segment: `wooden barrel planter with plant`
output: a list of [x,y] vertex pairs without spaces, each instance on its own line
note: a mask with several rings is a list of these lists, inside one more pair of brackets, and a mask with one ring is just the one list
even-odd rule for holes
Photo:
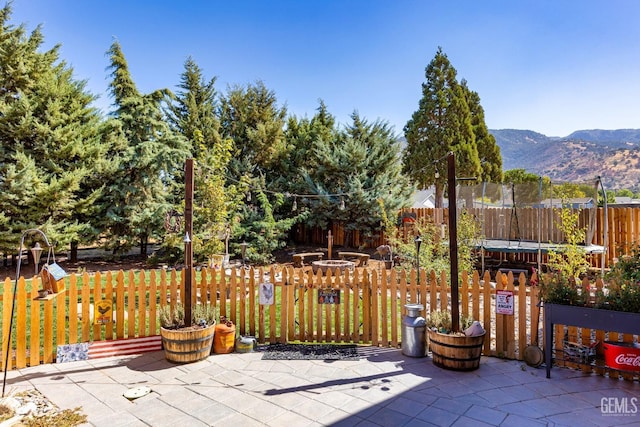
[[189,328],[175,329],[169,329],[161,328],[162,343],[165,351],[165,356],[167,360],[178,363],[186,363],[198,361],[204,359],[210,355],[215,331],[215,324],[204,327],[194,326]]
[[478,369],[480,362],[486,332],[481,335],[475,336],[471,336],[448,334],[444,334],[427,328],[430,351],[431,349],[433,363],[437,366],[446,369],[461,371],[469,371]]
[[186,363],[198,361],[204,359],[210,355],[216,329],[215,319],[217,312],[215,308],[209,305],[201,304],[196,305],[192,311],[192,317],[189,327],[185,323],[185,311],[183,305],[179,303],[172,308],[168,304],[160,308],[161,337],[166,359],[172,362],[181,363]]

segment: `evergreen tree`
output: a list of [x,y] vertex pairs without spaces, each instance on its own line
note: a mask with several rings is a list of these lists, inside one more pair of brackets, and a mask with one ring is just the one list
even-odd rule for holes
[[286,151],[286,144],[284,136],[284,127],[286,115],[286,108],[278,106],[275,93],[267,89],[263,82],[258,82],[254,85],[249,85],[245,87],[236,86],[222,99],[221,112],[221,133],[223,138],[230,138],[234,143],[234,156],[230,166],[237,179],[245,174],[252,175],[259,169],[263,171],[269,170],[282,152]]
[[[219,238],[225,234],[232,221],[228,207],[237,197],[234,184],[226,185],[226,177],[228,164],[231,158],[232,142],[229,138],[223,139],[220,134],[220,122],[217,116],[217,94],[215,90],[215,78],[205,82],[202,71],[192,58],[187,58],[175,102],[169,108],[169,120],[173,128],[190,142],[192,154],[196,161],[194,184],[194,229],[193,244],[194,254],[201,257],[223,252],[223,240]],[[165,245],[183,246],[181,235],[178,239],[165,238]]]
[[[369,123],[354,112],[352,116],[352,123],[343,130],[339,132],[336,139],[315,146],[313,161],[315,167],[305,171],[310,194],[319,195],[306,201],[312,210],[307,224],[326,228],[334,221],[341,221],[348,232],[358,231],[365,236],[372,236],[378,231],[385,216],[407,205],[414,190],[405,176],[400,172],[402,167],[399,156],[400,146],[391,128],[386,123],[378,121]],[[352,232],[345,243],[349,245],[353,245]]]
[[95,97],[85,91],[85,82],[73,80],[73,70],[59,59],[58,46],[42,53],[38,51],[45,40],[39,26],[28,36],[23,25],[16,27],[10,24],[11,7],[7,4],[0,12],[0,213],[0,250],[6,252],[15,250],[22,232],[30,228],[39,228],[46,233],[50,241],[65,244],[93,240],[97,234],[94,203],[100,193],[100,187],[93,178],[100,174],[106,150],[99,133],[101,118],[95,109],[90,106]]
[[[309,189],[302,172],[314,169],[316,165],[314,154],[317,146],[331,143],[337,139],[337,130],[335,126],[335,119],[328,111],[325,102],[321,101],[316,113],[311,119],[305,117],[300,119],[294,116],[288,118],[285,134],[287,149],[280,154],[278,165],[272,168],[273,178],[270,183],[270,190],[292,194],[305,194]],[[286,209],[291,209],[294,200],[290,199],[283,202]]]
[[167,89],[160,89],[147,94],[141,94],[133,81],[119,42],[114,42],[109,50],[112,81],[110,87],[114,102],[112,130],[118,133],[112,151],[119,162],[119,169],[111,175],[106,187],[106,194],[100,201],[106,209],[106,220],[105,227],[108,247],[116,252],[126,250],[136,243],[140,246],[141,254],[145,254],[149,239],[162,237],[164,233],[163,225],[166,213],[171,210],[176,202],[177,186],[184,187],[179,179],[184,169],[184,162],[189,154],[184,137],[172,130],[163,115],[162,107],[173,94]]
[[463,176],[480,177],[481,170],[473,127],[471,113],[467,104],[463,88],[456,79],[457,72],[439,47],[436,55],[426,68],[426,82],[422,84],[422,95],[418,110],[414,112],[404,129],[407,145],[403,158],[403,169],[421,190],[435,184],[436,194],[436,207],[442,207],[443,191],[446,185],[447,175],[447,163],[445,159],[449,151],[456,151],[456,170],[458,175]]
[[478,93],[469,89],[466,80],[462,79],[461,84],[471,115],[471,120],[481,167],[481,181],[486,182],[498,183],[502,182],[502,159],[499,146],[496,143],[495,137],[490,133],[485,121],[484,110],[480,103],[480,97]]
[[[279,199],[281,195],[280,188],[275,184],[281,175],[283,162],[290,152],[287,147],[284,131],[286,108],[278,106],[277,98],[274,92],[267,89],[262,82],[244,87],[237,86],[231,89],[226,96],[222,98],[220,113],[222,137],[232,139],[234,144],[233,156],[229,164],[229,182],[237,185],[239,190],[247,192],[246,206],[236,205],[241,220],[232,226],[232,234],[236,239],[247,240],[255,252],[258,247],[266,247],[250,240],[256,237],[251,231],[255,226],[256,218],[263,218],[266,222],[268,215],[273,215],[273,221],[282,221],[285,226],[292,223],[287,220],[291,215],[291,210],[285,214],[278,214],[277,210],[282,209],[283,201]],[[277,232],[273,238],[284,238]],[[261,197],[256,205],[255,195]],[[273,242],[278,245],[283,241]]]

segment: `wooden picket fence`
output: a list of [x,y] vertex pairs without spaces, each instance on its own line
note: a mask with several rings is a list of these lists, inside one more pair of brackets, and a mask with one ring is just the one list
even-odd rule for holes
[[[310,342],[352,343],[397,348],[401,346],[402,324],[406,304],[419,302],[425,305],[422,315],[426,317],[432,310],[450,310],[450,291],[445,273],[421,271],[419,281],[415,271],[360,268],[341,274],[314,274],[311,269],[277,265],[267,269],[232,269],[230,276],[209,268],[193,272],[193,303],[208,303],[217,307],[219,315],[228,317],[235,323],[238,334],[256,336],[259,343]],[[66,280],[66,290],[45,300],[37,299],[38,277],[31,280],[19,279],[15,299],[15,316],[7,369],[17,368],[55,362],[57,345],[148,337],[159,334],[158,314],[161,306],[176,304],[184,293],[184,271],[167,270],[71,274]],[[504,277],[497,272],[497,284],[491,281],[488,272],[482,279],[475,272],[472,278],[463,273],[459,289],[461,314],[479,320],[487,331],[483,355],[520,360],[537,327],[537,286],[514,286],[514,279],[511,273]],[[9,338],[9,327],[14,281],[8,278],[4,282],[2,305],[2,351]],[[97,325],[91,316],[96,302],[102,300],[113,301],[113,322]],[[507,290],[513,293],[514,315],[496,314],[495,303],[497,290]],[[259,286],[267,281],[274,285],[275,303],[271,305],[259,305]],[[584,345],[589,345],[594,336],[601,340],[605,333],[582,330],[576,340]],[[319,303],[319,291],[333,290],[338,297],[333,304]],[[539,342],[543,343],[543,334],[539,329]],[[522,274],[518,283],[525,283],[526,279]],[[638,338],[625,336],[625,342]],[[565,336],[558,330],[555,337]]]

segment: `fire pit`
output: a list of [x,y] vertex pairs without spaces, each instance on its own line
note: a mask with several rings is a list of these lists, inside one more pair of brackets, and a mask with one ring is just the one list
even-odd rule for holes
[[321,260],[317,261],[312,261],[312,268],[314,273],[317,273],[318,270],[321,270],[324,275],[327,270],[331,270],[332,274],[341,273],[346,269],[353,270],[355,266],[355,263],[351,261],[341,260]]

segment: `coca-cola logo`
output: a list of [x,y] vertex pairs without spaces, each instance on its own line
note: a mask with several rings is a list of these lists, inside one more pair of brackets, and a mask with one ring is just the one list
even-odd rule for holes
[[623,353],[616,356],[615,361],[617,364],[622,365],[626,365],[636,367],[640,367],[640,355],[630,354],[625,354]]

